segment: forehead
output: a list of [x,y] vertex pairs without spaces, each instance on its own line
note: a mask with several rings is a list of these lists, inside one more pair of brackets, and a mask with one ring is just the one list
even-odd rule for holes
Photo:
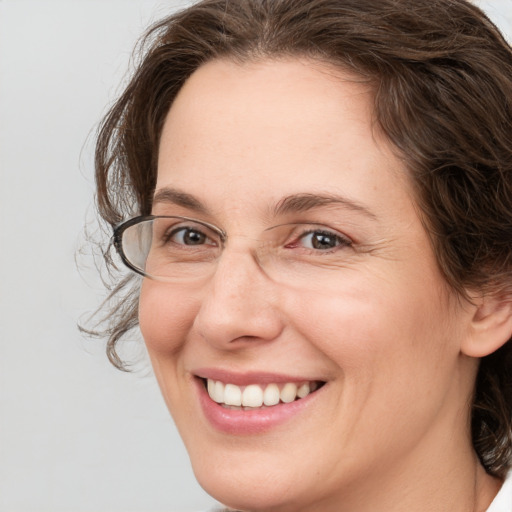
[[225,60],[216,60],[203,65],[186,82],[169,111],[162,134],[159,155],[157,189],[170,186],[213,200],[217,197],[232,204],[246,205],[259,197],[277,201],[284,195],[324,191],[346,195],[364,195],[393,181],[404,187],[404,167],[373,122],[373,98],[370,87],[360,79],[325,64],[308,60],[266,60],[240,64]]

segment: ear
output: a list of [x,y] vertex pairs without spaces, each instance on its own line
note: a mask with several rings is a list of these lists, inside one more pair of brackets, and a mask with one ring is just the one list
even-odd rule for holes
[[464,340],[462,344],[461,351],[466,355],[471,357],[480,358],[484,357],[496,351],[508,341],[512,338],[512,293],[507,293],[490,294],[479,298],[475,303],[470,328],[470,334]]

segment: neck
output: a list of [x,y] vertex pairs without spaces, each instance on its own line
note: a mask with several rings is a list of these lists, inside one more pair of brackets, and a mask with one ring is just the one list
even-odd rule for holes
[[352,487],[348,485],[337,497],[332,497],[324,503],[316,503],[310,508],[293,507],[294,512],[310,512],[310,510],[326,512],[374,512],[378,510],[389,512],[408,512],[415,510],[434,512],[485,512],[498,492],[502,482],[486,473],[473,450],[469,428],[458,428],[447,429],[445,424],[430,432],[413,448],[407,448],[398,463],[392,464],[386,460],[365,479],[362,485],[354,483]]
[[[314,503],[311,511],[334,512],[374,512],[378,510],[389,512],[408,512],[415,510],[434,512],[485,512],[500,489],[502,482],[486,473],[475,455],[471,454],[467,463],[458,465],[444,465],[429,468],[419,465],[417,471],[404,468],[383,468],[381,474],[368,478],[365,486],[344,491],[341,498],[323,503]],[[293,506],[293,512],[311,512],[308,507],[301,509]]]

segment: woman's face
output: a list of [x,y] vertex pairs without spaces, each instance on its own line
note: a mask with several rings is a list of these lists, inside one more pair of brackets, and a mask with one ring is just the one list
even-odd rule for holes
[[[161,141],[154,215],[181,215],[214,224],[226,231],[228,240],[212,276],[199,282],[174,284],[145,279],[140,295],[140,326],[164,397],[188,449],[197,479],[210,494],[231,506],[253,510],[335,510],[341,495],[347,504],[373,493],[381,504],[375,509],[386,510],[384,498],[377,492],[398,475],[408,475],[416,481],[444,463],[450,469],[455,453],[463,453],[469,445],[466,409],[475,369],[460,353],[461,342],[468,333],[471,311],[454,299],[441,276],[414,201],[404,162],[396,157],[372,121],[372,97],[367,86],[334,69],[312,61],[284,60],[237,64],[227,61],[212,61],[195,72],[181,90],[166,119]],[[255,255],[255,248],[272,226],[296,225],[263,264]],[[210,399],[205,384],[209,378],[217,400],[236,404],[241,392],[253,407],[228,406]],[[173,240],[189,251],[188,238],[180,233]],[[305,398],[296,397],[294,385],[306,392],[308,383],[310,392]],[[259,406],[263,396],[269,405],[279,399],[278,405]],[[289,263],[274,263],[283,253]],[[198,240],[200,244],[215,244],[215,240]]]

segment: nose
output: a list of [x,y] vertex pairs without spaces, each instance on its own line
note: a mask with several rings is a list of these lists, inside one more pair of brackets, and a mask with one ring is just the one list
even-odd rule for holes
[[268,342],[277,338],[283,329],[282,315],[279,308],[279,299],[277,286],[267,277],[249,252],[234,252],[229,255],[227,249],[218,262],[215,273],[203,290],[202,301],[196,316],[194,326],[198,333],[209,343],[223,350],[239,348],[246,342]]

